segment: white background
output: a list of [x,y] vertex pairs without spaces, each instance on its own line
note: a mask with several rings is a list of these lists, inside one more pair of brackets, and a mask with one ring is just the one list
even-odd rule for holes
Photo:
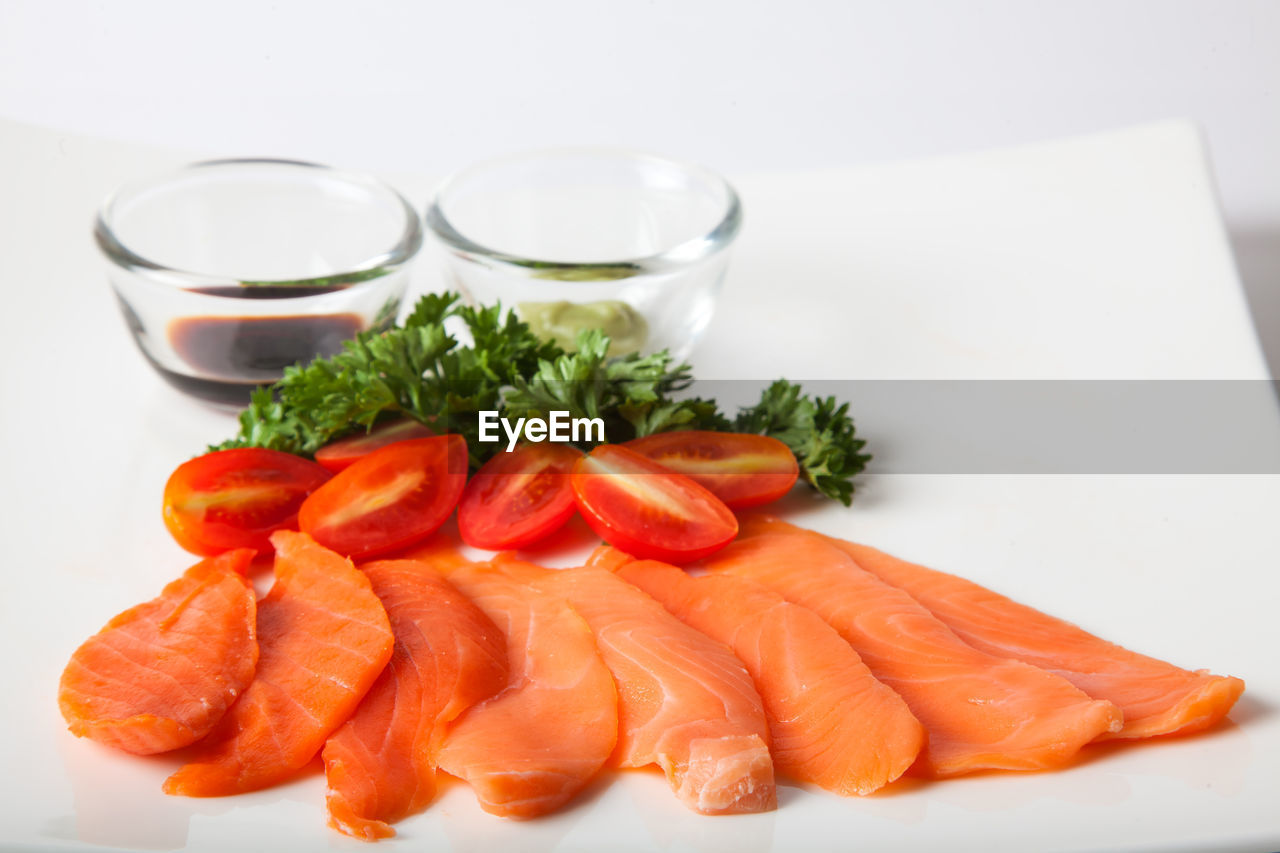
[[1280,3],[1170,0],[891,2],[699,0],[502,2],[356,2],[231,0],[201,4],[148,0],[65,2],[6,0],[0,4],[0,117],[97,135],[224,155],[291,156],[380,171],[440,175],[493,153],[560,143],[613,142],[701,161],[731,174],[822,168],[1003,146],[1174,117],[1193,118],[1207,136],[1237,259],[1273,375],[1280,375]]

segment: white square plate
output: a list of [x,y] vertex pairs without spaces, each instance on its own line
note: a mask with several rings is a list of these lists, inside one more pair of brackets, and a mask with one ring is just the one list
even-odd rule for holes
[[[783,507],[797,521],[971,578],[1142,652],[1246,679],[1248,689],[1226,725],[1189,739],[1092,749],[1076,766],[1054,773],[987,775],[935,783],[905,782],[864,800],[783,786],[775,813],[731,818],[700,818],[681,809],[656,773],[617,774],[560,815],[518,824],[483,815],[464,785],[452,785],[426,813],[404,822],[388,849],[709,851],[1010,849],[1273,850],[1280,846],[1280,744],[1276,558],[1280,476],[1097,476],[891,475],[864,476],[852,509],[793,495]],[[694,356],[701,375],[719,378],[866,379],[1263,379],[1265,371],[1217,213],[1200,139],[1189,125],[1172,123],[1002,152],[849,170],[748,176],[737,179],[748,217],[717,316]],[[235,430],[233,420],[182,398],[151,373],[129,342],[89,242],[89,217],[114,184],[184,158],[0,123],[0,233],[10,237],[0,258],[8,306],[2,313],[0,514],[7,567],[0,652],[6,683],[0,758],[8,779],[0,807],[0,846],[19,849],[368,850],[326,828],[319,775],[255,795],[204,801],[165,797],[159,787],[174,761],[122,756],[67,734],[55,705],[57,679],[71,651],[116,612],[150,597],[192,560],[167,537],[160,516],[160,490],[175,465]],[[872,450],[892,459],[894,438],[865,423]],[[426,258],[416,288],[438,286]],[[425,179],[401,182],[422,202]]]

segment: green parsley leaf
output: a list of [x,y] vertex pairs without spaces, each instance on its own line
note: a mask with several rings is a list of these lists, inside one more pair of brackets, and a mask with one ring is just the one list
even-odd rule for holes
[[[767,387],[756,405],[742,409],[731,421],[711,399],[677,396],[693,383],[689,364],[676,364],[667,352],[608,357],[609,339],[599,329],[580,333],[576,352],[567,352],[553,341],[540,339],[512,311],[462,305],[457,294],[423,295],[401,326],[384,332],[362,332],[336,355],[289,368],[274,386],[257,390],[240,417],[239,435],[210,450],[257,445],[310,457],[323,445],[395,417],[409,417],[466,437],[474,469],[503,448],[504,444],[478,442],[479,411],[496,410],[503,418],[548,418],[553,411],[565,411],[570,418],[602,418],[607,442],[620,442],[659,432],[684,429],[750,432],[779,438],[796,454],[803,479],[823,494],[849,505],[855,477],[869,461],[844,403],[804,396],[800,386],[781,379]],[[465,346],[445,326],[457,322],[471,340]]]

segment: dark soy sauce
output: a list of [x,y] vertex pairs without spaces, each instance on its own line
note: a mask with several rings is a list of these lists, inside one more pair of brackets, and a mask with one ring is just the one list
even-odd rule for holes
[[189,291],[208,295],[241,299],[294,299],[325,294],[345,289],[352,284],[329,285],[234,285],[211,286],[188,289]]
[[156,363],[157,369],[170,383],[186,393],[220,404],[247,404],[254,388],[277,381],[285,367],[300,362],[305,363],[316,357],[336,354],[344,341],[353,337],[365,327],[362,318],[354,313],[311,316],[229,317],[188,317],[172,321],[167,332],[175,353],[200,376],[178,374]]

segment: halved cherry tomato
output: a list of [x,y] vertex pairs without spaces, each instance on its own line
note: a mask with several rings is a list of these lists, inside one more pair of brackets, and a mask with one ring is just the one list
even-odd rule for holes
[[380,448],[398,441],[430,437],[438,433],[418,421],[407,418],[382,423],[369,432],[361,432],[328,444],[315,453],[315,461],[336,474],[359,459]]
[[653,434],[626,442],[624,446],[672,470],[690,477],[712,492],[731,508],[750,507],[776,500],[789,492],[798,478],[799,466],[794,454],[785,444],[774,438],[753,434],[685,430]]
[[328,480],[332,474],[319,465],[288,453],[260,448],[238,448],[209,453],[181,464],[171,475],[164,489],[163,517],[167,528],[181,547],[197,555],[212,556],[237,548],[251,548],[267,555],[273,552],[268,536],[277,529],[296,529],[299,509],[308,495]]
[[674,472],[625,447],[605,444],[597,447],[575,465],[571,481],[578,507],[589,526],[612,545],[639,558],[655,559],[678,564],[688,562],[710,554],[728,544],[737,535],[738,525],[735,516],[715,495],[688,477]]
[[562,444],[534,444],[526,443],[509,452],[500,452],[483,465],[466,486],[458,507],[458,527],[463,541],[474,547],[495,550],[520,548],[538,541],[563,526],[575,512],[574,495],[568,478],[575,463],[583,455],[576,448]]
[[468,463],[467,445],[463,436],[454,434],[396,442],[381,448],[351,464],[308,497],[299,510],[300,528],[322,545],[352,558],[365,558],[407,546],[435,532],[453,512],[465,483]]

